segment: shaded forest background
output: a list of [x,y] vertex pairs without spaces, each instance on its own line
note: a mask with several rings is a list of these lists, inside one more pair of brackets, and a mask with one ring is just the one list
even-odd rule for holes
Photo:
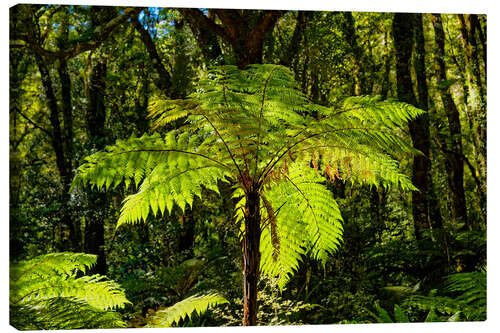
[[115,228],[123,198],[129,193],[120,186],[107,193],[83,189],[69,190],[76,168],[82,164],[83,158],[120,139],[151,133],[148,103],[159,96],[180,100],[193,92],[196,80],[212,66],[232,64],[242,68],[255,63],[279,64],[291,68],[301,89],[313,103],[336,108],[347,96],[374,95],[404,101],[428,112],[411,122],[404,132],[411,144],[423,153],[400,164],[419,191],[384,190],[328,179],[328,185],[340,205],[344,223],[343,244],[324,266],[307,257],[281,294],[273,280],[262,279],[258,324],[307,324],[420,321],[469,320],[485,320],[485,303],[461,299],[461,291],[446,289],[446,277],[459,273],[486,273],[486,77],[486,15],[426,14],[143,8],[42,5],[18,5],[10,9],[10,80],[9,137],[10,159],[9,216],[10,260],[14,263],[48,253],[66,251],[99,255],[92,271],[119,282],[132,304],[119,311],[129,327],[142,327],[152,313],[197,293],[213,289],[222,292],[231,303],[180,323],[185,326],[239,325],[241,318],[241,260],[237,227],[232,223],[234,203],[228,193],[196,200],[184,213],[177,207],[170,216],[149,219],[148,223]]

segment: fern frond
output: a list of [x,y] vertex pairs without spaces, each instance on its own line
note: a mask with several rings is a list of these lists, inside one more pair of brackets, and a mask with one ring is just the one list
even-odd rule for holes
[[145,135],[140,138],[131,138],[124,141],[120,140],[113,146],[108,146],[105,151],[98,152],[86,158],[84,164],[78,168],[72,187],[89,184],[100,190],[105,186],[107,189],[118,186],[122,181],[128,187],[131,182],[135,182],[136,187],[159,165],[167,166],[173,170],[177,168],[181,170],[188,168],[190,163],[199,165],[202,161],[216,165],[223,168],[228,168],[223,162],[211,157],[199,148],[202,144],[203,138],[199,136],[190,136],[188,132],[177,135],[176,131],[171,131],[163,138],[157,133],[151,136]]
[[[280,244],[280,250],[277,256],[273,244],[273,231],[270,223],[263,225],[261,243],[261,268],[263,273],[272,277],[279,276],[279,287],[283,288],[293,271],[297,268],[303,254],[309,253],[312,257],[325,263],[329,253],[333,253],[340,243],[342,235],[342,218],[338,206],[331,193],[322,183],[324,179],[314,169],[299,163],[295,163],[289,166],[287,175],[277,182],[271,185],[265,194],[270,204],[276,212],[275,217],[277,221],[277,234]],[[269,217],[268,208],[262,210],[261,215]]]
[[11,306],[10,311],[10,324],[18,329],[25,330],[52,330],[75,329],[121,328],[126,327],[126,324],[122,319],[120,314],[114,311],[105,311],[94,308],[83,302],[73,300],[69,298],[53,298],[53,299],[33,301],[27,304]]
[[135,223],[141,221],[146,221],[151,209],[152,213],[156,216],[159,210],[163,215],[166,209],[170,213],[175,202],[184,212],[186,205],[192,206],[193,201],[196,196],[201,197],[202,187],[218,192],[217,184],[218,180],[224,180],[225,172],[220,167],[212,165],[206,165],[207,162],[191,159],[183,167],[186,169],[172,169],[171,166],[163,164],[159,165],[149,174],[141,185],[138,192],[125,198],[121,211],[120,217],[118,221],[117,227],[125,223]]
[[427,296],[417,295],[412,296],[407,302],[410,305],[424,310],[437,311],[442,314],[451,315],[456,316],[458,311],[467,320],[486,320],[486,276],[485,272],[470,272],[468,273],[457,273],[446,277],[440,295]]
[[115,146],[108,147],[106,151],[96,153],[88,157],[85,164],[80,167],[72,186],[88,183],[100,189],[106,185],[106,188],[115,187],[123,181],[127,187],[133,181],[139,189],[138,193],[127,197],[122,208],[118,226],[124,223],[135,223],[146,220],[151,210],[155,216],[159,210],[163,214],[166,208],[170,213],[175,202],[183,211],[186,205],[192,205],[195,196],[200,196],[202,187],[217,191],[217,180],[224,181],[226,176],[231,176],[230,168],[216,158],[209,156],[211,146],[201,136],[191,135],[187,132],[177,135],[175,131],[171,131],[163,138],[157,134],[152,136],[145,136],[117,142]]
[[[118,316],[113,314],[111,310],[124,307],[129,302],[120,287],[113,281],[108,280],[103,276],[97,275],[76,277],[79,273],[83,273],[96,262],[96,256],[78,253],[55,253],[37,257],[33,259],[12,265],[10,272],[10,305],[12,309],[16,308],[32,313],[35,322],[43,322],[50,327],[46,318],[52,318],[56,327],[64,327],[65,320],[73,324],[72,328],[87,327],[84,319],[88,317],[101,316],[103,320],[99,322],[104,325],[104,322],[115,323],[110,327],[123,326]],[[78,322],[78,316],[72,309],[82,313]],[[97,327],[93,323],[89,327]]]
[[161,309],[157,311],[149,318],[147,327],[172,327],[173,324],[177,323],[186,318],[191,319],[194,313],[200,315],[212,307],[226,303],[230,303],[225,298],[215,293],[204,295],[197,295],[191,296],[165,309]]
[[12,267],[11,272],[10,302],[14,305],[20,305],[35,300],[47,300],[53,298],[70,298],[78,301],[82,301],[97,309],[106,310],[123,307],[128,301],[123,292],[115,282],[106,280],[104,276],[97,275],[76,277],[77,272],[84,272],[89,267],[95,264],[96,256],[76,253],[54,253],[35,258]]

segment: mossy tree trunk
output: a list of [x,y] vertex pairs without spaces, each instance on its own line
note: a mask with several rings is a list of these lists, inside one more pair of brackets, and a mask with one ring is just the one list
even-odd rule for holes
[[[460,119],[460,114],[449,90],[446,85],[440,85],[440,94],[448,120],[450,133],[449,140],[450,146],[445,153],[446,157],[446,165],[450,194],[452,201],[452,210],[454,221],[464,223],[470,229],[468,224],[466,202],[464,187],[464,166],[462,142],[462,135]],[[440,14],[432,14],[431,18],[434,28],[436,50],[435,57],[437,81],[443,83],[447,81],[446,65],[444,60],[445,54],[445,37]]]
[[[414,156],[412,172],[412,182],[420,191],[412,191],[412,209],[416,240],[421,240],[424,236],[424,232],[430,228],[428,215],[429,209],[428,196],[429,192],[428,175],[430,171],[430,163],[429,156],[430,144],[428,118],[426,115],[422,115],[409,123],[410,132],[414,147],[424,154]],[[415,95],[413,89],[410,67],[415,31],[415,14],[401,13],[396,13],[393,22],[393,36],[396,59],[397,91],[398,100],[411,104],[415,106],[419,106]]]

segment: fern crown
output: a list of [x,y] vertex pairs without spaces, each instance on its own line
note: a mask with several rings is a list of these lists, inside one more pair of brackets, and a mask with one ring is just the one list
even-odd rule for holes
[[[234,198],[241,198],[236,207],[236,221],[242,221],[246,197],[250,193],[259,193],[262,221],[261,272],[280,278],[280,287],[285,284],[293,270],[297,268],[301,254],[309,254],[324,262],[328,254],[336,250],[342,235],[342,218],[336,202],[325,186],[326,179],[376,186],[398,186],[406,190],[415,190],[408,177],[401,173],[396,158],[417,152],[402,138],[402,125],[424,112],[406,103],[383,101],[375,97],[350,97],[339,110],[312,104],[298,88],[290,69],[275,65],[252,65],[245,72],[232,66],[225,66],[212,69],[200,81],[194,94],[183,100],[154,100],[150,105],[150,115],[155,133],[118,142],[104,151],[89,156],[79,169],[73,185],[89,184],[97,189],[112,188],[122,184],[128,187],[134,184],[138,190],[124,200],[118,225],[145,221],[149,216],[172,211],[174,203],[183,210],[205,189],[218,192],[218,182],[228,182],[234,186]],[[167,130],[174,122],[181,125],[172,130]]]

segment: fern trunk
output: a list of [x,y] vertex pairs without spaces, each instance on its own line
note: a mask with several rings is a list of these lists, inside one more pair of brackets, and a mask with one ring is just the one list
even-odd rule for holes
[[252,326],[256,325],[258,307],[257,298],[257,286],[259,277],[260,257],[260,250],[259,252],[261,231],[260,226],[261,219],[259,206],[260,198],[258,193],[254,192],[248,194],[245,210],[245,233],[243,241],[244,275],[243,281],[244,285],[244,311],[243,326]]

